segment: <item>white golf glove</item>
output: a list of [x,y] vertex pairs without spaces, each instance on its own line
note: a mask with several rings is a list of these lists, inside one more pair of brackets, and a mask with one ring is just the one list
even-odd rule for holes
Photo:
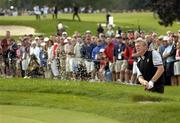
[[154,82],[153,81],[149,81],[148,84],[148,88],[146,89],[150,89],[154,87]]

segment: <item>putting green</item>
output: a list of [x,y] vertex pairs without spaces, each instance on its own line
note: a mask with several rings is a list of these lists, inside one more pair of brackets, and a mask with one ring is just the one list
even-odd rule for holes
[[38,107],[26,106],[22,106],[4,105],[0,105],[0,123],[120,123],[117,121],[104,117],[93,114],[80,112],[67,110],[58,109],[50,108]]

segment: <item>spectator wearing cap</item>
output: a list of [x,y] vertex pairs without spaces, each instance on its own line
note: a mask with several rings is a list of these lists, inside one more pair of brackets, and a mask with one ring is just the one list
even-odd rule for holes
[[156,39],[157,51],[160,52],[160,48],[163,44],[163,36],[160,36]]
[[116,79],[117,81],[121,81],[120,76],[122,74],[120,74],[123,62],[124,56],[123,58],[123,53],[125,49],[126,46],[125,45],[123,42],[122,38],[118,33],[116,36],[117,45],[115,45],[114,49],[114,53],[115,65]]
[[72,65],[73,63],[72,59],[73,60],[72,58],[74,54],[74,47],[72,43],[72,38],[70,37],[68,37],[66,41],[66,39],[63,41],[68,42],[64,45],[64,49],[66,56],[66,68],[65,66],[66,69],[67,79],[70,79],[72,77],[73,67]]
[[[166,39],[163,35],[162,37],[162,44],[159,48],[159,52],[161,55],[162,56],[164,51],[168,45],[167,37]],[[163,60],[164,62],[164,59]]]
[[92,72],[94,68],[94,64],[92,58],[92,52],[95,47],[94,43],[92,42],[90,37],[86,37],[85,40],[84,44],[82,46],[81,51],[80,49],[81,57],[82,58],[86,61],[84,61],[88,75],[90,78],[93,78]]
[[48,57],[46,49],[46,43],[44,42],[40,44],[42,45],[41,46],[42,48],[39,55],[40,61],[40,65],[45,71],[47,66],[47,61]]
[[165,38],[163,39],[168,41],[168,45],[165,49],[162,56],[163,56],[163,59],[165,59],[165,79],[166,77],[165,81],[166,80],[165,84],[167,85],[171,85],[174,78],[173,76],[174,74],[174,65],[173,67],[174,63],[173,63],[175,59],[175,57],[174,46],[172,38],[165,36],[167,37],[163,37]]
[[75,42],[74,51],[73,66],[73,73],[75,80],[76,78],[77,73],[78,69],[78,65],[79,67],[82,62],[81,53],[82,45],[83,45],[81,37],[77,37],[75,40],[74,38]]
[[62,32],[62,36],[65,40],[68,36],[68,33],[66,32]]
[[49,41],[49,38],[47,37],[45,37],[44,40],[45,43]]
[[40,48],[39,46],[38,48],[36,41],[33,41],[31,44],[30,51],[30,55],[35,55],[35,57],[36,57],[39,64],[40,64],[40,57],[39,59],[41,49]]
[[36,43],[37,43],[40,38],[38,37],[33,38],[35,39]]
[[21,47],[20,50],[22,54],[22,77],[26,78],[28,73],[27,72],[30,59],[30,57],[29,48],[24,45],[24,46]]
[[[106,71],[109,70],[109,66],[107,58],[104,52],[106,50],[104,49],[100,49],[98,54],[97,55],[97,60],[99,61],[100,65],[98,72],[98,77],[100,81],[106,81],[105,74]],[[108,82],[108,80],[112,81],[112,75],[111,77],[110,75],[111,78],[107,79]]]
[[61,79],[64,79],[65,75],[65,66],[66,62],[65,64],[66,60],[66,56],[64,48],[64,45],[68,43],[68,41],[66,38],[65,41],[63,37],[58,37],[59,43],[58,42],[58,47],[56,51],[57,59],[59,59],[60,67],[60,75]]
[[104,42],[102,40],[98,39],[97,38],[96,44],[97,42],[97,45],[94,49],[93,47],[92,54],[92,59],[94,63],[94,68],[93,66],[94,70],[92,73],[92,79],[95,79],[95,76],[99,70],[100,66],[100,63],[97,59],[98,54],[100,50],[100,49],[104,49],[105,47]]

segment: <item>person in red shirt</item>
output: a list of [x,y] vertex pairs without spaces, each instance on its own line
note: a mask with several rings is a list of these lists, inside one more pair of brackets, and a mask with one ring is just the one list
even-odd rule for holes
[[7,50],[8,52],[9,43],[10,37],[11,39],[10,32],[11,31],[6,31],[6,35],[4,39],[1,40],[1,44],[0,44],[2,48],[2,53],[5,66],[4,70],[5,68],[4,72],[5,71],[6,76],[7,75],[9,74],[9,65],[8,54]]
[[128,66],[126,70],[125,71],[125,83],[129,83],[129,80],[131,77],[133,65],[133,61],[134,61],[132,56],[134,48],[134,44],[133,40],[129,40],[129,42],[128,42],[126,47],[124,51],[124,57],[128,62]]
[[115,46],[113,42],[112,43],[112,38],[110,37],[106,37],[108,38],[104,41],[106,41],[106,45],[104,53],[106,55],[107,59],[109,62],[109,66],[110,70],[112,73],[112,80],[115,81],[116,76],[114,67],[115,63],[114,65],[115,61],[114,56],[114,50]]

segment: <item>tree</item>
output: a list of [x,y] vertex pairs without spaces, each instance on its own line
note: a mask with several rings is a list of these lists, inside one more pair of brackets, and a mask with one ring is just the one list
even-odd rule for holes
[[172,27],[173,22],[176,21],[180,21],[180,0],[150,0],[150,3],[149,4],[153,11],[158,14],[158,15],[160,19],[159,24],[162,25],[167,26],[171,25]]

